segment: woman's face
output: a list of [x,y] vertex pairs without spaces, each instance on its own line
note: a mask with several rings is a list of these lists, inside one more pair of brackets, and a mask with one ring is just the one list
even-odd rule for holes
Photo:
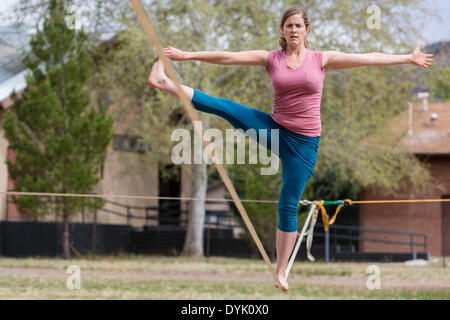
[[302,43],[304,43],[305,38],[309,31],[309,27],[307,31],[303,20],[300,14],[295,14],[289,17],[288,17],[284,24],[280,29],[284,36],[286,40],[288,46],[292,46],[296,47]]

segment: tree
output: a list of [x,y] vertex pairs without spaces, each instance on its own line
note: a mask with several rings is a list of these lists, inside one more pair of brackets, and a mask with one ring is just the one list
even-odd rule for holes
[[[31,49],[24,60],[24,64],[31,72],[26,76],[27,87],[21,98],[13,93],[14,107],[6,113],[3,125],[5,135],[16,154],[16,163],[7,162],[9,172],[15,183],[16,190],[25,192],[68,193],[84,194],[92,192],[93,188],[99,181],[99,169],[105,158],[106,149],[112,138],[112,120],[101,106],[97,107],[91,106],[87,87],[91,63],[91,59],[85,47],[87,36],[84,31],[71,30],[66,26],[65,9],[68,2],[52,0],[48,2],[47,15],[42,26],[31,39],[30,44]],[[85,200],[89,206],[100,206],[99,201],[64,197],[59,200],[50,196],[50,201],[41,197],[20,196],[14,198],[14,202],[22,212],[29,212],[38,220],[51,212],[52,203],[54,211],[63,219],[63,232],[62,241],[64,258],[70,258],[69,228],[70,218],[81,209]]]
[[[385,126],[412,98],[410,74],[417,71],[416,66],[395,66],[391,67],[376,67],[329,71],[325,80],[321,112],[323,127],[316,173],[320,182],[314,183],[311,179],[301,199],[316,199],[333,200],[339,197],[357,199],[357,191],[370,185],[375,186],[384,194],[392,194],[406,186],[413,192],[423,192],[430,184],[431,178],[426,166],[409,154],[396,148],[397,138]],[[338,2],[310,1],[304,4],[311,24],[310,42],[313,50],[336,50],[349,53],[379,51],[389,53],[405,53],[413,49],[420,31],[408,23],[409,16],[408,11],[421,5],[417,2],[383,1],[376,4],[380,6],[383,22],[400,15],[393,9],[402,8],[405,12],[398,23],[390,25],[383,24],[382,29],[369,30],[366,25],[367,14],[366,10],[370,3],[366,1],[356,2],[343,0]],[[231,2],[231,9],[226,10],[228,14],[221,19],[225,21],[230,14],[236,20],[236,28],[230,27],[224,22],[220,29],[230,42],[223,41],[235,51],[262,48],[277,49],[277,32],[273,29],[278,26],[279,18],[264,12],[262,2],[255,3],[256,13],[250,8],[243,9],[235,2]],[[224,96],[231,99],[267,112],[271,110],[270,84],[263,69],[238,67],[233,74],[224,70],[220,86]],[[263,176],[253,179],[253,170],[236,166],[228,169],[241,173],[231,175],[235,177],[242,177],[245,171],[245,180],[252,180],[252,186],[240,184],[238,179],[234,180],[240,193],[249,199],[251,194],[258,200],[261,194],[277,200],[278,194],[270,196],[263,191],[270,186]],[[270,235],[267,231],[274,219],[275,209],[272,215],[266,215],[265,210],[269,205],[253,205],[245,203],[250,217],[267,248],[270,243]],[[287,1],[279,4],[279,13],[293,3]],[[333,34],[326,32],[328,26],[335,26]],[[367,138],[378,135],[377,140]],[[328,179],[332,171],[334,179]],[[423,13],[430,13],[429,7]],[[346,42],[347,35],[352,41]],[[304,215],[299,218],[300,222],[304,219]]]
[[431,93],[434,97],[437,97],[443,101],[446,102],[450,101],[450,66],[443,68],[435,67],[428,81],[429,82],[429,86]]
[[[323,129],[316,172],[320,181],[331,167],[337,179],[328,181],[336,186],[346,183],[363,187],[374,185],[389,193],[401,187],[403,181],[417,189],[429,186],[429,176],[425,167],[411,156],[394,147],[396,142],[392,135],[387,134],[375,141],[367,138],[379,132],[384,133],[388,120],[395,116],[411,98],[409,75],[414,69],[407,66],[391,66],[329,71],[325,82],[322,104],[322,114]],[[176,0],[168,1],[148,1],[147,7],[163,45],[170,45],[186,51],[215,50],[241,51],[255,49],[278,50],[278,25],[282,12],[296,2],[284,1],[255,0],[251,2],[230,0],[224,1]],[[308,1],[303,4],[309,16],[312,29],[309,38],[313,50],[334,50],[350,53],[361,53],[379,51],[387,53],[406,53],[413,50],[420,35],[420,27],[412,22],[411,9],[421,9],[423,14],[430,14],[432,9],[416,0],[382,0],[376,2],[381,11],[382,29],[368,29],[366,22],[368,18],[367,9],[373,2],[342,0],[334,2],[322,0],[318,1]],[[178,100],[162,92],[146,88],[143,79],[147,78],[151,62],[156,56],[150,53],[148,41],[136,23],[135,17],[125,10],[121,16],[126,31],[119,36],[126,43],[116,52],[102,74],[102,79],[110,78],[112,87],[119,94],[128,99],[129,105],[124,106],[124,111],[132,107],[143,113],[139,123],[133,123],[133,128],[160,142],[161,148],[151,155],[152,160],[156,159],[170,161],[170,133],[175,127],[184,126],[193,129],[187,122]],[[263,67],[222,66],[188,61],[174,64],[183,83],[212,95],[228,98],[269,113],[273,104],[269,80]],[[230,128],[229,124],[219,117],[201,114],[201,119],[208,119],[212,128]],[[245,205],[252,220],[259,213],[259,209]],[[179,121],[174,124],[169,122],[173,115]],[[237,169],[236,165],[226,166],[227,170]],[[239,170],[248,174],[243,164]],[[398,21],[389,25],[388,21]]]
[[[257,164],[255,165],[236,165],[229,168],[231,179],[233,180],[236,189],[242,199],[265,200],[277,200],[281,189],[281,174],[273,176],[269,175],[260,175],[261,165]],[[271,203],[245,202],[244,206],[248,215],[270,258],[273,259],[276,257],[276,236],[277,216],[278,208],[277,203]],[[244,230],[246,227],[236,207],[232,207],[239,223]],[[249,232],[242,233],[240,237],[251,242],[253,241]],[[255,254],[259,254],[256,246],[252,246]]]
[[[98,74],[98,78],[102,79],[102,87],[107,87],[114,92],[117,100],[124,100],[123,110],[135,112],[141,115],[140,120],[129,125],[128,129],[130,133],[136,131],[144,134],[147,139],[151,137],[152,142],[161,146],[148,157],[148,162],[171,162],[170,154],[171,148],[171,132],[180,126],[188,128],[193,136],[195,132],[187,117],[183,114],[182,107],[178,100],[158,90],[148,88],[145,81],[150,70],[151,62],[155,59],[155,55],[149,49],[148,40],[133,16],[132,20],[121,20],[126,26],[125,31],[117,35],[118,41],[121,45],[116,50],[112,50]],[[219,2],[210,6],[206,3],[183,1],[173,1],[169,3],[161,1],[154,1],[149,8],[157,30],[164,29],[159,34],[162,43],[181,47],[185,50],[200,50],[206,46],[212,48],[218,46],[218,39],[210,36],[210,30],[216,28],[220,21],[220,12],[224,9]],[[211,83],[209,76],[213,79],[218,78],[222,71],[215,66],[204,64],[199,66],[194,62],[176,65],[182,82],[196,88],[213,94],[217,90],[216,83]],[[204,201],[196,201],[191,203],[185,244],[182,254],[197,256],[203,256],[203,247]],[[202,198],[206,196],[207,177],[206,172],[207,165],[203,163],[190,166],[192,178],[192,196]],[[224,120],[204,114],[200,114],[205,130],[208,122],[215,127],[224,127]],[[160,21],[169,21],[176,19],[179,23],[163,25]],[[210,19],[212,13],[216,18]],[[191,40],[186,43],[186,37]]]

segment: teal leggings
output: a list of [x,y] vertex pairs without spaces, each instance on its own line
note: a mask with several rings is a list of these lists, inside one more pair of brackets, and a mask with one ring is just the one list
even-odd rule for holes
[[[307,182],[313,173],[317,158],[320,136],[316,137],[310,137],[299,134],[289,130],[276,123],[269,114],[254,108],[247,107],[230,100],[210,96],[195,89],[192,101],[195,108],[199,111],[217,115],[225,119],[237,129],[242,129],[244,132],[249,129],[255,129],[257,141],[269,150],[272,144],[272,140],[271,129],[278,129],[279,137],[279,149],[277,154],[276,150],[272,151],[280,158],[282,166],[282,185],[278,205],[278,229],[287,232],[295,231],[298,229],[297,222],[297,212],[300,199]],[[259,130],[267,129],[267,142],[260,140]],[[250,134],[249,137],[254,138]]]

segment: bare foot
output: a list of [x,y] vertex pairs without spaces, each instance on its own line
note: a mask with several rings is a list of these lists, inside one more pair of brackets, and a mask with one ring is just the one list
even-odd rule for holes
[[172,82],[167,76],[164,71],[164,66],[162,61],[158,59],[157,61],[153,63],[151,70],[151,72],[148,78],[148,84],[153,87],[167,91],[171,86]]
[[[283,291],[288,291],[288,284],[286,279],[284,275],[280,274],[278,274],[278,279],[281,285]],[[277,289],[278,288],[278,284],[275,282],[274,281],[274,285]]]
[[[165,74],[164,65],[162,61],[158,59],[153,63],[150,74],[147,81],[150,86],[160,89],[169,93],[179,98],[178,94],[176,84]],[[194,89],[183,85],[181,85],[181,89],[182,89],[189,100],[192,100],[194,93]]]

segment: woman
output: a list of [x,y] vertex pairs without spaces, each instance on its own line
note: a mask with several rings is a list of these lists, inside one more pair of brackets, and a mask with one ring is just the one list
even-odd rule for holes
[[[278,207],[278,223],[276,240],[277,260],[276,271],[283,290],[288,291],[288,284],[285,277],[287,263],[295,243],[297,232],[297,211],[299,202],[305,186],[313,171],[316,162],[321,130],[320,109],[323,82],[327,69],[341,69],[364,66],[378,66],[415,63],[426,68],[432,65],[431,54],[420,53],[421,44],[412,54],[394,55],[379,53],[349,54],[332,51],[319,51],[309,50],[307,36],[310,30],[310,25],[305,11],[300,7],[292,7],[285,12],[280,23],[280,42],[281,50],[275,51],[256,50],[241,52],[185,52],[169,46],[163,50],[169,58],[176,61],[193,60],[222,65],[259,65],[265,67],[269,75],[274,93],[274,106],[270,115],[257,109],[244,106],[230,100],[212,97],[186,86],[181,86],[184,92],[197,110],[215,114],[227,120],[236,128],[246,130],[252,127],[257,132],[261,129],[268,129],[267,146],[271,146],[270,129],[279,129],[279,150],[278,155],[282,163],[282,185]],[[157,61],[153,66],[148,79],[149,85],[177,96],[175,84],[165,75],[162,61]]]

